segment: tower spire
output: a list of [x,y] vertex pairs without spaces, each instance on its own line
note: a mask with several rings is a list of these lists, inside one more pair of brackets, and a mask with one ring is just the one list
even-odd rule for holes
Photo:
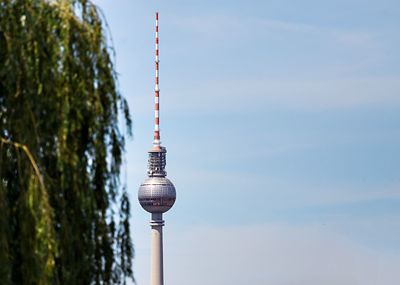
[[155,45],[155,117],[154,136],[153,147],[156,149],[160,149],[161,141],[160,142],[159,116],[160,108],[159,110],[160,103],[159,96],[160,92],[159,87],[159,40],[158,33],[159,29],[158,24],[158,12],[156,12],[156,24]]

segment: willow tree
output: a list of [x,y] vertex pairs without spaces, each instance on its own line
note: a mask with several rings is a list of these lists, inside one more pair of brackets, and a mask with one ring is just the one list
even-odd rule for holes
[[48,0],[0,0],[0,281],[1,285],[16,284],[125,284],[127,278],[132,277],[131,260],[133,255],[129,229],[129,203],[125,189],[119,179],[125,138],[121,125],[130,135],[131,123],[127,103],[117,90],[115,73],[103,17],[96,6],[89,1],[81,0],[52,1]]

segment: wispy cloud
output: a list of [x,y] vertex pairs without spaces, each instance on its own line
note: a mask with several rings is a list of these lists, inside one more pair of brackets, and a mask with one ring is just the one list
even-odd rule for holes
[[[385,41],[379,31],[371,31],[363,29],[333,27],[281,20],[230,15],[206,14],[180,18],[174,21],[174,27],[183,32],[191,40],[183,43],[181,53],[199,51],[205,46],[211,47],[212,51],[199,62],[195,59],[185,64],[182,70],[192,70],[192,77],[187,78],[184,73],[178,76],[184,81],[174,82],[169,94],[174,94],[174,103],[181,110],[188,110],[190,105],[195,105],[202,111],[236,111],[246,109],[256,109],[261,110],[267,106],[286,107],[312,110],[319,109],[345,108],[362,105],[400,103],[400,78],[396,75],[377,75],[374,67],[388,64],[385,52]],[[198,67],[212,70],[211,74],[221,74],[217,79],[207,76],[207,72],[200,71],[200,76],[195,76]]]
[[282,78],[270,79],[266,78],[250,79],[214,80],[203,82],[195,88],[190,88],[185,84],[175,87],[170,92],[170,100],[166,108],[170,107],[181,112],[192,111],[191,106],[196,106],[196,110],[203,114],[209,112],[232,112],[236,113],[242,111],[248,112],[249,110],[261,112],[273,108],[304,110],[325,110],[384,104],[400,104],[400,77],[394,77],[340,78],[299,78]]
[[252,38],[262,38],[267,39],[278,35],[281,37],[291,37],[291,35],[296,34],[308,37],[315,37],[322,41],[329,41],[348,46],[362,49],[377,48],[381,45],[378,40],[378,34],[365,30],[350,29],[326,26],[277,19],[227,15],[229,14],[205,14],[201,15],[190,15],[190,17],[180,17],[173,20],[175,27],[189,32],[196,38],[209,39],[227,40],[235,38],[247,39]]
[[227,227],[218,228],[208,227],[198,228],[178,233],[169,232],[166,238],[167,247],[165,257],[168,282],[178,285],[187,284],[189,279],[192,285],[237,284],[249,284],[258,285],[271,284],[348,285],[360,284],[367,285],[396,285],[400,277],[400,260],[361,246],[337,232],[318,226],[290,226],[265,224],[263,225]]
[[[300,181],[296,181],[296,191],[293,191],[293,181],[283,181],[278,176],[265,173],[241,173],[241,180],[235,180],[235,172],[221,169],[220,171],[212,170],[208,171],[204,169],[186,167],[184,181],[188,182],[193,181],[197,176],[197,180],[204,181],[209,184],[213,185],[217,188],[226,189],[231,192],[236,190],[242,193],[245,186],[252,182],[253,187],[246,190],[246,193],[250,193],[265,192],[267,197],[270,191],[277,192],[285,192],[292,193],[295,197],[297,192],[305,198],[298,197],[298,201],[308,200],[308,205],[320,205],[348,203],[385,199],[400,199],[400,183],[395,183],[388,185],[373,186],[357,185],[340,185],[340,182],[334,183],[337,185],[332,185],[333,181],[328,181],[327,184],[309,183]],[[225,188],[220,188],[223,184]]]

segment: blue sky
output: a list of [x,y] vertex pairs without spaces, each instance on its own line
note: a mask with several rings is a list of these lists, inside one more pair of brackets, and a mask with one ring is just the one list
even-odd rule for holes
[[168,150],[167,165],[168,177],[176,184],[178,198],[175,207],[165,215],[165,284],[184,285],[190,277],[191,285],[238,284],[307,284],[311,285],[398,284],[400,275],[400,2],[387,0],[281,1],[177,1],[95,0],[107,17],[116,52],[116,67],[121,91],[131,106],[134,123],[134,138],[127,145],[127,177],[132,206],[132,230],[136,253],[134,270],[138,284],[148,284],[149,266],[149,215],[141,209],[136,200],[138,187],[146,175],[147,153],[152,141],[154,70],[154,11],[160,11],[160,46],[161,140]]

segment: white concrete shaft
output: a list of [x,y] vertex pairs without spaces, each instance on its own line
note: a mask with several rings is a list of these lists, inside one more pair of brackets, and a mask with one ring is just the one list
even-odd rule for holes
[[152,213],[152,219],[150,223],[151,227],[151,259],[150,285],[164,285],[163,278],[163,242],[162,227],[164,226],[164,222],[162,219],[162,213]]

